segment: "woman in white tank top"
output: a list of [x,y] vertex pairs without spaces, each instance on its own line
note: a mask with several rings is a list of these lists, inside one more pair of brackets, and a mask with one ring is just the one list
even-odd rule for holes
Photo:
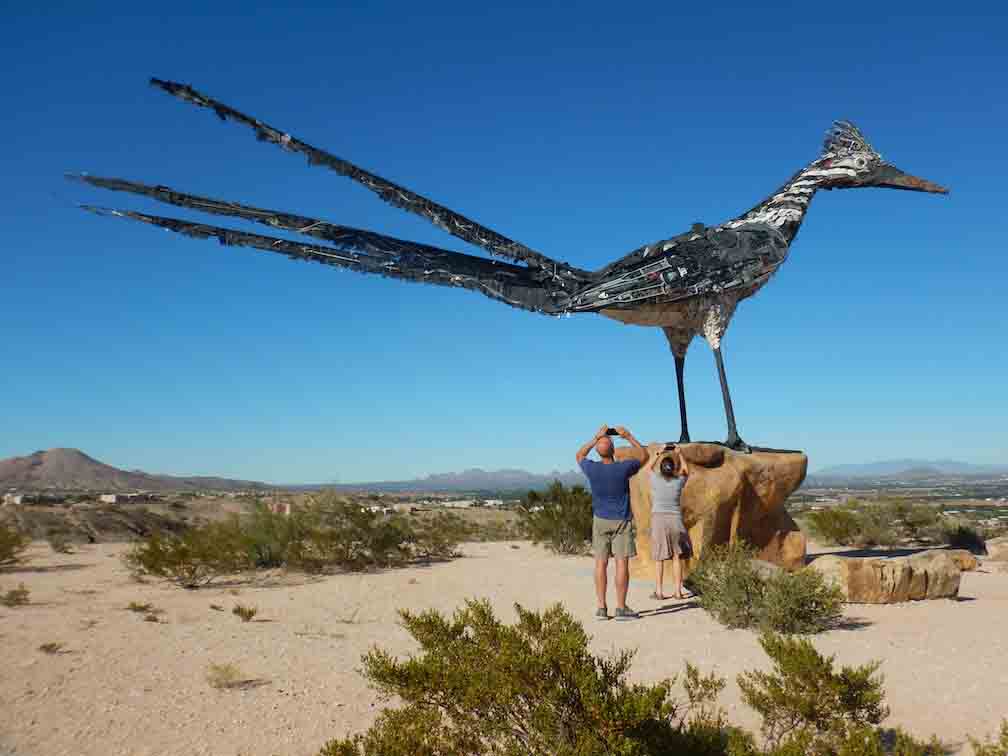
[[678,448],[674,446],[671,453],[658,454],[649,467],[652,505],[651,516],[651,555],[656,567],[656,589],[651,599],[662,600],[673,598],[663,594],[664,561],[671,559],[676,598],[685,598],[682,585],[682,566],[679,558],[689,558],[692,553],[692,547],[683,521],[681,507],[681,495],[689,475],[689,467]]

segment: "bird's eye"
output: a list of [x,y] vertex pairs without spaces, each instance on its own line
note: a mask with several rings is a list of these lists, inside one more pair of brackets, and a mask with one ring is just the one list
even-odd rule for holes
[[862,157],[863,158],[858,158],[856,162],[858,167],[862,168],[866,167],[867,163],[866,159]]

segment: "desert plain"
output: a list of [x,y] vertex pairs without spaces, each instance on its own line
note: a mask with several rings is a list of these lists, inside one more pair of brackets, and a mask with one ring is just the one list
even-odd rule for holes
[[[28,606],[0,609],[0,748],[2,756],[224,756],[310,756],[331,738],[366,729],[384,705],[359,672],[361,655],[375,645],[405,656],[416,648],[398,621],[397,609],[453,611],[470,597],[487,597],[500,617],[512,622],[515,602],[538,610],[560,601],[588,627],[596,652],[636,649],[632,679],[651,681],[680,673],[686,660],[729,679],[720,701],[732,722],[756,730],[758,719],[741,701],[735,677],[740,671],[769,667],[752,631],[724,629],[690,600],[655,602],[648,598],[653,586],[647,581],[632,581],[629,604],[644,614],[635,622],[595,622],[590,557],[560,557],[527,542],[465,543],[462,558],[449,562],[369,573],[314,577],[276,572],[190,591],[154,579],[137,583],[119,559],[129,544],[105,543],[78,546],[72,554],[56,554],[44,543],[32,544],[27,562],[0,573],[0,588],[6,590],[22,582],[31,592]],[[1008,711],[1008,574],[1003,563],[986,562],[976,571],[963,573],[959,598],[888,605],[846,605],[843,626],[812,638],[816,647],[848,665],[880,659],[891,715],[884,725],[902,727],[920,737],[936,735],[958,753],[971,753],[965,737],[993,734]],[[206,677],[212,664],[233,666],[239,675],[233,687],[214,688]],[[231,613],[235,603],[257,607],[257,615],[248,623]],[[152,605],[157,622],[126,608],[132,602]]]

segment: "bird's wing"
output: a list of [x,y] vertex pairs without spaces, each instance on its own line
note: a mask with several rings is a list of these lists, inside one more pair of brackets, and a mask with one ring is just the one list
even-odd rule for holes
[[765,224],[750,224],[736,229],[717,228],[703,229],[695,227],[683,235],[642,247],[596,273],[598,280],[577,292],[571,299],[571,311],[595,311],[615,307],[632,307],[651,302],[675,302],[699,296],[737,290],[745,296],[767,280],[787,256],[788,243],[778,230]]
[[223,120],[230,119],[246,125],[254,130],[259,140],[275,144],[287,150],[304,154],[311,165],[322,165],[357,182],[391,204],[421,216],[452,235],[496,255],[535,267],[552,270],[556,275],[576,281],[591,275],[586,271],[577,269],[539,253],[427,198],[331,154],[197,91],[188,85],[152,78],[151,84],[191,104],[211,109]]
[[[318,229],[296,229],[307,234],[316,232],[331,244],[307,243],[246,232],[174,218],[81,204],[83,209],[102,215],[135,220],[198,239],[216,239],[224,246],[243,246],[279,254],[295,259],[317,262],[362,273],[371,273],[408,281],[469,289],[514,307],[544,314],[558,314],[564,311],[568,298],[564,290],[534,276],[530,268],[455,252],[358,229],[315,221]],[[243,211],[254,211],[265,215],[259,222],[285,229],[290,219],[311,220],[272,211],[236,206]]]

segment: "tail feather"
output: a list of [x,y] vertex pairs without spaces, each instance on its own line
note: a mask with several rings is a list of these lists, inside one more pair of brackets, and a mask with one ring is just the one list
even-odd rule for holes
[[368,231],[343,227],[329,239],[335,246],[299,242],[183,220],[132,211],[82,205],[82,209],[102,215],[139,221],[197,239],[216,239],[224,246],[243,246],[284,255],[290,258],[316,262],[358,272],[375,274],[407,281],[469,289],[510,306],[538,313],[555,315],[563,312],[569,300],[562,288],[551,286],[535,277],[529,268],[473,256],[385,236]]

